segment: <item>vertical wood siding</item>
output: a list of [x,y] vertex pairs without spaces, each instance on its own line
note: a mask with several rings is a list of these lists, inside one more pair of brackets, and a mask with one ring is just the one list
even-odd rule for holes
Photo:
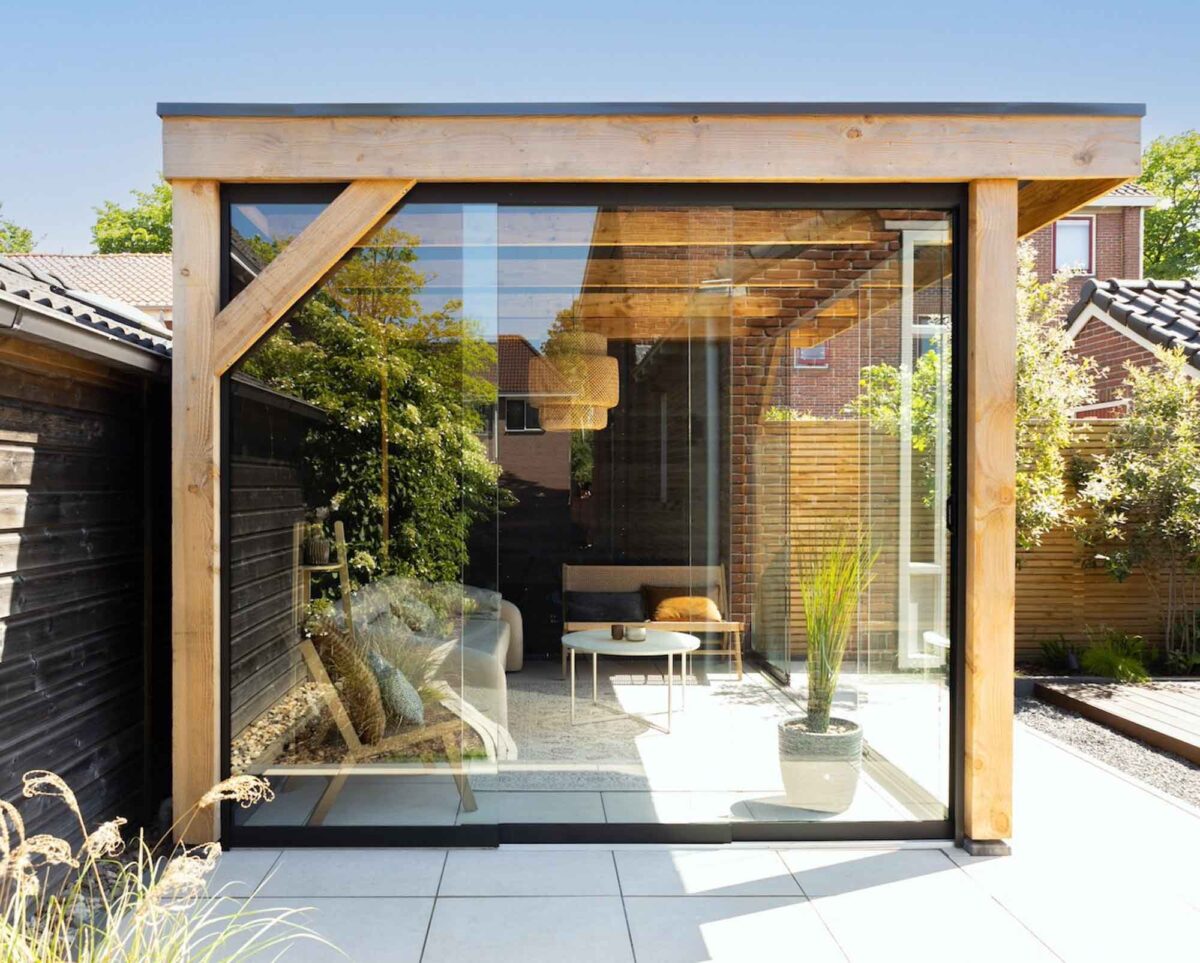
[[[143,385],[95,365],[8,338],[0,340],[0,797],[16,800],[23,771],[40,767],[59,773],[73,788],[89,821],[119,814],[135,819],[144,816],[147,612],[145,539],[147,520],[144,486]],[[21,804],[31,831],[70,832],[74,820],[54,801],[32,800]]]

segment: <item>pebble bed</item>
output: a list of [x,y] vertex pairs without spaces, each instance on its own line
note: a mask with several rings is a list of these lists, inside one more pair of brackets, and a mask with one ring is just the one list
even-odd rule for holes
[[1016,720],[1030,727],[1047,734],[1089,755],[1170,795],[1200,808],[1200,767],[1178,756],[1155,749],[1080,716],[1046,704],[1032,698],[1016,700]]

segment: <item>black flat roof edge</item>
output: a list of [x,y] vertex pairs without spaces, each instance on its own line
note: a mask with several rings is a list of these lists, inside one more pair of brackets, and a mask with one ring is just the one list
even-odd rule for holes
[[156,110],[160,117],[472,117],[657,116],[715,115],[772,116],[853,115],[978,116],[983,115],[1050,116],[1103,116],[1144,117],[1146,109],[1142,103],[979,102],[657,102],[509,103],[210,103],[160,102]]

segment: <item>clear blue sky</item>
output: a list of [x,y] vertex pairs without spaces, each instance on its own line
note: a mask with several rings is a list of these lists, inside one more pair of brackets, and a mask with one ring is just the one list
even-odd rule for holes
[[195,3],[5,1],[4,93],[0,98],[0,214],[34,229],[42,251],[88,252],[93,206],[150,184],[160,166],[157,101],[820,100],[1037,100],[1146,102],[1145,138],[1200,126],[1200,69],[1195,56],[1200,17],[1198,0],[972,0],[813,2],[806,0],[707,3],[606,0],[602,3],[446,2],[298,0],[278,5],[217,0]]

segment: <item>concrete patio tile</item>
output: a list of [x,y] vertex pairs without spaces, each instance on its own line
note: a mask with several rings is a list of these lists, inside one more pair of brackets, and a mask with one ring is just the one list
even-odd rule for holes
[[[434,901],[430,898],[339,898],[283,899],[272,898],[256,901],[256,909],[274,908],[303,910],[288,920],[306,927],[331,945],[308,939],[297,940],[287,946],[282,958],[289,963],[414,963],[420,963],[423,946]],[[256,963],[278,959],[282,947],[276,946],[264,952],[243,958]]]
[[690,896],[686,897],[626,897],[625,902],[637,963],[697,963],[701,961],[729,961],[733,963],[798,963],[820,963],[824,961],[846,961],[846,957],[807,900],[802,897]]
[[442,898],[438,898],[432,917],[422,963],[468,963],[475,960],[496,963],[618,963],[634,960],[624,910],[619,897],[519,897],[500,899]]
[[282,851],[277,849],[253,849],[247,848],[222,853],[214,871],[209,878],[207,890],[209,896],[242,898],[251,896],[280,857]]
[[941,849],[865,849],[813,848],[780,850],[781,856],[805,894],[812,897],[837,895],[890,886],[909,880],[935,874],[958,875],[959,871],[954,862]]
[[538,791],[531,792],[509,791],[481,791],[474,793],[478,808],[475,812],[461,812],[458,818],[459,824],[525,823],[549,822],[554,823],[600,823],[605,821],[600,792]]
[[812,899],[813,908],[852,961],[892,963],[899,958],[920,960],[924,963],[960,963],[968,959],[973,963],[1037,963],[1059,959],[1055,954],[1001,905],[957,870],[888,881],[887,867],[881,866],[880,882],[875,886],[859,874],[856,878],[859,888]]
[[292,849],[285,851],[260,893],[265,897],[396,897],[435,896],[446,859],[444,850],[400,849],[338,849]]
[[260,804],[248,815],[236,810],[235,818],[245,817],[245,824],[252,826],[301,826],[306,824],[329,782],[326,778],[315,776],[291,776],[282,778],[273,777],[269,780],[276,796],[270,803]]
[[802,892],[799,885],[789,872],[779,853],[765,849],[726,849],[700,849],[617,851],[616,859],[622,894],[626,896],[800,896]]
[[572,850],[514,851],[501,849],[492,851],[456,850],[449,853],[439,892],[441,897],[600,896],[619,896],[620,892],[612,853],[606,850]]

